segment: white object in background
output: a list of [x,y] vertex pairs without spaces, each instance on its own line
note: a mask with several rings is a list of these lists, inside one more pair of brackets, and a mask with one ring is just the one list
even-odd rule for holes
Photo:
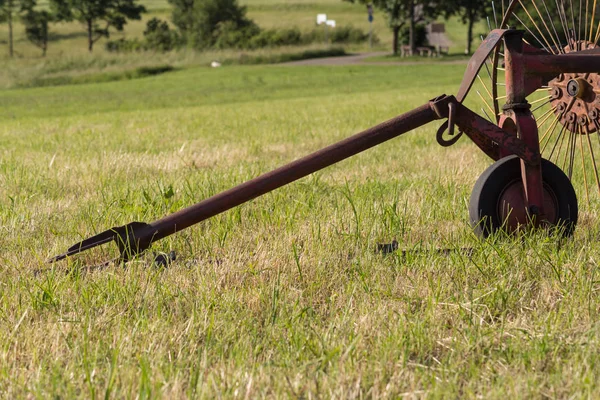
[[334,27],[336,26],[336,21],[334,20],[327,20],[326,23],[327,26]]
[[327,15],[325,14],[317,14],[317,24],[319,25],[323,23],[326,23],[327,19]]
[[221,67],[221,63],[220,63],[217,61],[212,61],[211,63],[211,67],[215,68],[217,67]]

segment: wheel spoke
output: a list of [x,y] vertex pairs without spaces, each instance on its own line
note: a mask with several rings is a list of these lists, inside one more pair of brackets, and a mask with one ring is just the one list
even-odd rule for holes
[[582,133],[581,127],[582,126],[578,125],[577,132],[577,136],[579,136],[580,150],[582,165],[583,174],[585,191],[586,195],[586,198],[588,205],[590,204],[589,199],[589,193],[588,189],[587,176],[585,164],[585,158],[584,153]]
[[545,2],[545,0],[542,0],[546,14],[551,25],[555,36],[556,36],[558,43],[558,48],[560,53],[564,53],[563,47],[561,44],[560,36],[557,31],[552,17]]
[[566,142],[566,146],[562,164],[561,168],[562,170],[567,172],[568,177],[570,178],[570,175],[568,174],[567,163],[567,159],[570,153],[571,134],[572,134],[569,130],[567,135],[564,135],[569,137],[565,138]]
[[551,100],[552,99],[547,99],[549,100],[545,100],[547,101],[539,105],[535,108],[530,111],[533,113],[534,113],[539,109],[549,104],[550,104]]
[[572,179],[573,175],[573,170],[575,161],[576,149],[576,135],[578,135],[574,132],[571,132],[570,138],[571,136],[572,141],[570,144],[570,148],[571,152],[569,162],[569,166],[568,171],[569,171],[568,175],[569,179]]
[[[545,19],[541,14],[534,0],[531,0],[534,7],[540,19],[544,25],[545,28],[552,40],[556,49],[560,52],[562,52],[562,47],[557,43],[555,38],[552,34],[545,21]],[[559,39],[558,37],[559,41],[560,43],[560,37]]]
[[585,11],[585,15],[584,34],[584,40],[585,40],[592,41],[588,39],[588,19],[589,13],[588,15],[589,4],[589,0],[586,0]]
[[498,28],[498,21],[495,6],[495,4],[493,0],[491,3],[493,14],[494,19],[495,23],[495,28]]
[[488,120],[493,123],[496,123],[495,119],[491,118],[485,110],[484,108],[481,108],[481,112],[485,115]]
[[[552,48],[552,46],[546,37],[542,32],[539,27],[535,22],[535,21],[527,9],[527,7],[523,6],[523,0],[518,0],[521,4],[521,6],[529,18],[529,19],[542,38],[548,47],[548,48],[552,53],[556,54],[556,53]],[[531,3],[535,5],[535,2]],[[537,10],[537,7],[534,8]]]
[[579,9],[578,28],[578,42],[581,38],[581,30],[582,12],[582,0],[579,0]]
[[590,27],[590,31],[588,41],[591,42],[592,42],[592,34],[594,26],[594,24],[596,9],[597,0],[594,0],[592,10]]
[[[570,4],[570,10],[572,26],[573,35],[574,37],[575,43],[578,43],[579,39],[579,38],[576,34],[576,25],[573,11],[574,9],[572,0],[569,0]],[[577,47],[576,45],[575,48]]]
[[548,101],[551,97],[552,96],[547,96],[536,100],[530,101],[529,104],[532,105],[538,103],[542,101]]
[[[544,139],[550,134],[551,137],[553,133],[549,133],[552,131],[553,132],[555,128],[559,121],[558,117],[557,119],[556,117],[553,122],[552,122],[550,126],[542,136],[540,140],[540,142],[544,141]],[[543,153],[544,151],[542,150],[541,152]],[[541,124],[540,127],[542,126]]]
[[476,92],[480,98],[486,106],[488,109],[492,114],[495,114],[494,110],[492,108],[489,104],[484,98],[481,94],[480,91],[476,91]]
[[[548,43],[547,48],[542,42],[529,28],[516,14],[515,17],[527,31],[531,36],[535,38],[540,45],[544,50],[549,50],[554,54],[556,54],[552,48]],[[534,25],[538,30],[541,33],[537,27],[537,26],[525,8],[524,9],[528,17],[530,18]],[[547,40],[545,40],[546,42],[547,44]]]
[[559,0],[555,0],[556,10],[557,13],[559,18],[559,21],[561,25],[562,32],[563,32],[568,45],[569,40],[568,39],[568,29],[565,25],[565,22],[562,15],[561,10],[561,5],[559,2]]
[[537,125],[540,129],[546,122],[550,117],[555,116],[555,120],[559,120],[558,119],[554,114],[555,110],[556,112],[556,107],[552,107],[539,117],[540,121],[541,122]]
[[552,160],[552,157],[557,145],[558,144],[560,139],[560,143],[556,159],[558,160],[560,156],[561,149],[564,142],[564,137],[567,135],[564,135],[565,126],[563,125],[560,130],[555,142],[555,143],[549,156],[548,157],[549,160]]
[[[555,162],[558,166],[560,158],[560,157],[562,150],[563,144],[565,143],[567,135],[563,133],[566,129],[566,126],[562,125],[561,132],[558,137],[561,137],[561,141],[559,147],[556,158],[555,157]],[[552,158],[552,154],[549,158],[551,160]],[[568,150],[565,150],[565,155],[567,151]]]
[[599,194],[600,194],[600,181],[597,167],[590,137],[590,133],[588,128],[586,124],[585,129],[585,136],[586,136],[591,159],[595,178]]
[[494,101],[494,98],[490,91],[489,91],[487,87],[484,83],[479,74],[478,73],[477,77],[484,89],[489,96],[492,101]]

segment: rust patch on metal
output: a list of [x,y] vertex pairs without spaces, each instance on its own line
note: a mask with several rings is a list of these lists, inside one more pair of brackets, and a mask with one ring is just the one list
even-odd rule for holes
[[[550,104],[555,109],[554,113],[562,125],[566,127],[569,131],[577,133],[591,133],[596,132],[599,121],[600,111],[600,74],[596,73],[563,73],[556,78],[550,81],[548,85],[551,98]],[[588,42],[581,42],[574,46],[568,46],[563,49],[567,53],[578,51],[590,50],[597,47],[594,43]]]

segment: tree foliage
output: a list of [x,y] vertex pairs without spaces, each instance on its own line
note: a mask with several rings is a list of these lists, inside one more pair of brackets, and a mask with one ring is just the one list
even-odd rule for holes
[[465,53],[471,55],[473,39],[473,29],[475,24],[482,19],[484,19],[492,14],[491,3],[489,0],[445,0],[442,4],[446,17],[453,15],[459,15],[464,25],[467,24],[467,37]]
[[437,16],[439,12],[439,8],[434,0],[345,0],[343,1],[356,2],[363,4],[371,4],[386,14],[388,20],[388,24],[393,33],[393,48],[394,54],[398,54],[399,40],[399,34],[404,27],[408,25],[409,37],[408,43],[413,51],[416,45],[415,27],[418,23],[422,23]]
[[17,0],[0,0],[0,23],[6,22],[8,25],[8,34],[9,54],[12,58],[14,54],[13,37],[13,22],[15,17],[20,11],[19,5]]
[[173,5],[173,12],[172,16],[173,22],[179,29],[185,37],[189,44],[197,48],[204,48],[213,46],[218,40],[219,35],[224,31],[230,32],[234,31],[238,32],[242,35],[251,35],[256,34],[259,30],[255,23],[246,16],[246,7],[238,4],[237,0],[169,0],[169,3]]
[[45,56],[47,50],[49,35],[49,23],[54,19],[51,13],[45,10],[36,10],[36,0],[21,0],[21,9],[23,13],[21,20],[25,27],[25,33],[28,40],[33,44],[42,50],[42,55]]
[[142,13],[146,11],[144,6],[137,4],[136,0],[51,0],[51,5],[59,19],[69,21],[75,20],[84,24],[88,35],[88,48],[90,52],[93,50],[93,44],[103,37],[109,37],[111,27],[118,31],[122,31],[128,20],[139,20]]
[[167,22],[154,17],[147,22],[145,31],[143,33],[147,48],[157,51],[165,52],[173,49],[179,44],[179,36],[175,31],[171,30]]

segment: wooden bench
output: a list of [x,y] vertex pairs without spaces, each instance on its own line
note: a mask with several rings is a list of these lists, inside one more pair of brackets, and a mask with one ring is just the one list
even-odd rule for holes
[[449,46],[438,45],[437,47],[436,45],[436,51],[438,56],[442,55],[443,54],[448,55],[449,51]]
[[[424,46],[420,46],[415,48],[415,52],[414,53],[418,54],[420,56],[424,56],[431,57],[436,55],[439,54],[434,47]],[[412,50],[410,46],[406,45],[402,45],[400,48],[400,53],[401,57],[411,56],[414,55]]]
[[416,47],[416,51],[418,52],[420,56],[425,56],[430,57],[434,55],[434,49],[430,47]]
[[413,55],[411,47],[407,45],[403,45],[400,47],[401,57],[411,56]]

